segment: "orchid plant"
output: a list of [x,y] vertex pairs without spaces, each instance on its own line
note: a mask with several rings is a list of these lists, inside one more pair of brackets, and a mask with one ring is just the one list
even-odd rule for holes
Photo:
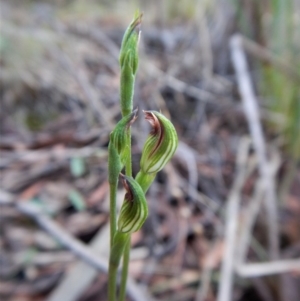
[[[122,117],[110,135],[110,140],[108,148],[109,156],[108,164],[110,191],[110,248],[109,271],[108,296],[109,301],[116,301],[116,295],[118,267],[123,256],[123,263],[119,296],[119,301],[124,301],[126,296],[126,286],[128,271],[130,248],[130,240],[131,234],[139,230],[144,223],[148,215],[148,207],[145,194],[153,181],[157,173],[164,167],[174,154],[177,148],[178,143],[178,139],[176,131],[172,123],[161,113],[154,111],[144,111],[145,119],[150,123],[152,130],[144,145],[140,162],[140,170],[134,179],[132,175],[131,148],[131,127],[137,117],[138,109],[133,110],[133,99],[135,78],[138,66],[138,48],[140,33],[140,26],[142,18],[142,14],[136,13],[135,17],[127,29],[124,35],[121,47],[119,60],[121,72],[120,87],[120,102]],[[126,192],[119,216],[117,214],[116,200],[119,177],[120,177]],[[121,173],[125,167],[125,176]]]

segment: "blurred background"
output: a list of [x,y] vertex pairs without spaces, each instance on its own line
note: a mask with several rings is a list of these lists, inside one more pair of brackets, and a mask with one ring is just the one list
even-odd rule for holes
[[[127,300],[221,301],[300,301],[300,8],[300,0],[166,0],[162,1],[74,0],[33,1],[1,0],[0,59],[1,120],[0,197],[1,213],[0,299],[11,301],[106,301],[107,275],[100,263],[108,260],[108,217],[107,147],[110,132],[120,118],[118,54],[123,34],[138,8],[144,13],[140,46],[140,61],[135,87],[134,106],[138,106],[140,114],[133,127],[133,172],[138,173],[141,150],[150,128],[142,115],[142,110],[159,110],[171,119],[177,130],[180,142],[174,158],[158,175],[147,195],[150,213],[143,229],[133,235],[130,271],[132,286]],[[78,251],[78,242],[93,251],[85,256]],[[125,192],[120,185],[119,194],[121,203]],[[101,260],[99,264],[91,264],[90,257]]]

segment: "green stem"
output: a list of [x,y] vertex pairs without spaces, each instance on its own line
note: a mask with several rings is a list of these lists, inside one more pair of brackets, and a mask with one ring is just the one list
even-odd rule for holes
[[125,165],[125,172],[126,176],[132,176],[132,168],[131,151],[131,129],[129,128],[126,135],[127,137],[126,136],[127,154],[127,159]]
[[[129,263],[130,259],[130,239],[131,235],[129,233],[128,242],[125,246],[123,257],[122,277],[121,279],[120,294],[119,301],[124,301],[126,296],[126,284],[127,280]],[[147,174],[141,171],[140,170],[136,177],[136,180],[140,185],[144,192],[145,193],[146,193],[154,179],[156,175],[156,173],[151,174]]]
[[139,184],[143,190],[145,194],[154,180],[156,175],[156,173],[150,173],[152,174],[144,173],[141,169],[136,176],[135,179]]
[[[135,76],[138,65],[138,52],[137,50],[140,30],[139,29],[139,25],[141,21],[142,14],[136,14],[134,19],[125,32],[122,43],[119,60],[121,69],[120,88],[120,104],[123,118],[132,112]],[[114,231],[116,235],[111,237],[111,248],[110,253],[109,276],[113,277],[109,279],[109,301],[114,301],[116,296],[116,275],[119,262],[125,247],[121,285],[121,298],[124,300],[125,296],[127,277],[129,260],[130,244],[130,234],[120,234],[116,228],[116,216],[110,217],[115,219],[111,224],[111,233]],[[126,176],[131,177],[132,173],[131,146],[131,130],[129,128],[126,134],[126,148],[125,170]],[[126,242],[117,248],[116,247],[124,238],[126,236]],[[124,159],[123,155],[121,159],[123,164]],[[113,170],[114,165],[110,164],[112,168],[110,169]],[[110,173],[114,176],[114,174],[111,170]],[[117,261],[115,256],[119,256]],[[115,209],[111,207],[111,211]],[[115,158],[111,158],[113,159],[118,160]]]
[[110,183],[110,247],[112,248],[113,243],[113,239],[115,235],[117,227],[117,208],[116,204],[117,190],[117,182],[115,183]]
[[129,238],[129,234],[123,233],[116,231],[116,233],[113,239],[113,245],[111,249],[110,255],[109,266],[109,271],[108,292],[108,300],[111,301],[115,301],[116,299],[116,286],[118,270],[119,263],[123,253],[124,249],[127,244]]
[[[123,257],[123,262],[121,279],[120,288],[120,294],[119,301],[124,301],[126,296],[126,287],[128,275],[128,271],[130,258],[130,244],[131,236],[132,235],[128,234],[128,241],[126,245],[125,246]],[[132,176],[132,170],[131,149],[131,130],[129,129],[127,133],[127,148],[128,146],[127,155],[127,160],[125,164],[125,174],[128,176]]]
[[[114,244],[114,240],[116,236],[117,230],[117,208],[116,203],[118,180],[119,174],[122,168],[118,153],[112,143],[110,141],[108,148],[109,152],[108,165],[109,176],[110,194],[110,256],[111,258]],[[110,257],[109,265],[108,286],[108,293],[110,301],[115,301],[116,281],[117,275],[118,265],[113,262]]]
[[126,285],[127,281],[128,273],[130,258],[130,247],[131,247],[130,243],[131,239],[131,235],[129,233],[128,238],[128,240],[125,246],[123,255],[123,259],[122,272],[121,279],[120,290],[119,301],[124,301],[126,296]]
[[109,273],[108,290],[108,300],[111,301],[115,301],[116,299],[116,282],[117,278],[118,266],[113,264],[110,261],[109,266]]
[[119,174],[122,168],[118,153],[117,153],[116,149],[110,141],[108,148],[109,152],[108,163],[109,181],[110,189],[110,246],[112,246],[117,227],[117,213],[116,202],[117,192],[118,180]]

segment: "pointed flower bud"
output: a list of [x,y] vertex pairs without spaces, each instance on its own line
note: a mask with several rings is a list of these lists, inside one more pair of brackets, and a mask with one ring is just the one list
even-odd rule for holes
[[121,208],[120,215],[118,221],[118,231],[124,233],[132,233],[137,231],[141,228],[145,221],[148,215],[148,207],[144,193],[140,186],[132,177],[128,177],[121,174],[123,184],[126,190],[126,192],[123,204]]
[[152,131],[151,131],[149,136],[145,143],[140,163],[141,169],[144,173],[156,173],[164,167],[174,154],[177,148],[178,144],[178,137],[175,129],[172,123],[163,115],[155,111],[144,111],[145,119],[148,120],[152,127]]
[[140,33],[140,27],[142,15],[137,13],[134,19],[127,29],[124,35],[121,48],[119,61],[120,61],[121,72],[120,83],[120,100],[122,115],[125,116],[131,112],[133,99],[134,87],[135,76],[138,66],[138,45]]
[[140,26],[142,19],[142,14],[139,14],[139,12],[136,12],[134,20],[131,23],[127,29],[123,37],[120,53],[120,58],[119,58],[121,70],[125,65],[130,65],[133,75],[136,73],[138,65],[138,46],[140,34]]
[[137,117],[138,109],[136,109],[121,119],[117,124],[114,130],[111,132],[110,137],[110,144],[112,144],[115,148],[117,152],[120,157],[122,164],[125,164],[126,156],[126,134],[132,124],[133,124]]
[[126,141],[128,135],[127,135],[129,128],[136,119],[138,110],[136,109],[131,113],[121,119],[118,123],[115,128],[110,135],[110,140],[108,148],[109,154],[108,162],[109,178],[109,183],[117,183],[118,181],[119,174],[125,164],[126,160],[128,156],[128,147]]

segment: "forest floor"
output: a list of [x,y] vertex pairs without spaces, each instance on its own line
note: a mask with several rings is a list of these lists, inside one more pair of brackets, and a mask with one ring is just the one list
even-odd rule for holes
[[[135,88],[134,102],[140,113],[133,127],[133,173],[137,174],[142,147],[149,130],[141,110],[158,110],[171,119],[177,130],[180,143],[174,158],[158,175],[147,195],[150,213],[142,230],[133,234],[130,270],[131,284],[128,300],[154,300],[239,301],[300,301],[300,164],[292,166],[290,157],[282,146],[282,138],[269,125],[271,121],[281,122],[282,117],[270,112],[263,98],[257,96],[258,63],[274,64],[283,72],[289,72],[271,52],[236,34],[236,23],[232,14],[220,7],[209,30],[201,23],[183,23],[165,26],[159,22],[149,22],[145,10],[140,47],[140,62]],[[1,84],[0,198],[1,212],[0,299],[10,301],[87,301],[106,300],[107,280],[106,266],[108,253],[109,187],[107,177],[107,149],[109,134],[120,117],[118,55],[123,33],[132,16],[121,19],[119,14],[106,13],[91,6],[86,13],[82,7],[69,9],[35,1],[19,6],[9,1],[2,1],[0,46]],[[119,200],[123,200],[124,190],[120,185]],[[224,289],[223,300],[219,294]],[[141,290],[143,299],[137,297]]]

